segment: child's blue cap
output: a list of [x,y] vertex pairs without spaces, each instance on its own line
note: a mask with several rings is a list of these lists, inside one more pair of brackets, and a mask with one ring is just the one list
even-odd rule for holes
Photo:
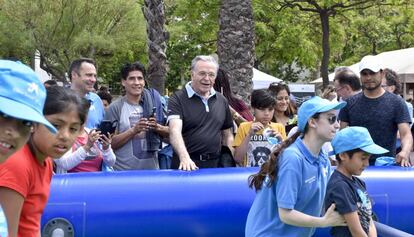
[[343,129],[339,131],[331,142],[333,149],[332,154],[329,155],[337,154],[352,150],[358,148],[370,154],[380,154],[387,153],[388,150],[374,143],[367,129],[364,127],[353,126],[355,127],[348,127]]
[[7,60],[0,60],[0,111],[8,116],[23,120],[31,121],[44,124],[52,133],[56,133],[56,129],[47,121],[43,114],[43,109],[46,98],[46,91],[44,87],[33,70],[20,62],[16,62]]
[[316,96],[304,102],[300,107],[298,111],[298,127],[299,131],[304,132],[304,130],[308,121],[311,117],[317,113],[327,112],[328,111],[333,110],[337,110],[342,108],[346,106],[346,102],[333,102],[326,99],[322,99],[321,97]]

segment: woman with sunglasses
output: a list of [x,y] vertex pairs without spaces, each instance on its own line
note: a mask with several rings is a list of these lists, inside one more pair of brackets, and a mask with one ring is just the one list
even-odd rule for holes
[[324,143],[332,140],[339,126],[335,115],[337,110],[345,106],[346,102],[332,102],[316,96],[301,105],[298,112],[298,130],[294,135],[283,142],[273,153],[270,159],[262,165],[260,171],[249,178],[249,186],[255,188],[257,193],[247,218],[246,229],[246,237],[261,236],[296,236],[309,237],[313,235],[316,227],[339,226],[345,226],[344,218],[334,211],[335,205],[330,206],[325,214],[321,217],[323,204],[328,180],[331,173],[331,167],[326,153],[321,148]]
[[297,121],[296,110],[295,106],[290,100],[290,91],[288,85],[283,82],[279,82],[277,83],[272,83],[269,85],[269,89],[273,94],[276,99],[276,102],[274,114],[272,121],[273,122],[279,123],[285,126],[286,135],[291,129],[297,125]]

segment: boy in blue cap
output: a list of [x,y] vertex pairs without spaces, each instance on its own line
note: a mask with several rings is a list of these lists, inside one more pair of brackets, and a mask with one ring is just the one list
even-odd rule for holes
[[333,153],[337,155],[338,166],[329,179],[325,201],[325,206],[328,207],[334,203],[338,212],[344,216],[348,226],[340,227],[333,227],[331,230],[331,236],[366,236],[368,237],[377,236],[375,226],[372,219],[372,208],[370,199],[366,190],[365,184],[361,179],[357,178],[369,164],[369,159],[371,154],[383,154],[389,151],[375,144],[366,128],[365,127],[348,127],[338,132],[332,141]]
[[330,206],[325,215],[321,217],[326,188],[331,169],[327,154],[321,150],[324,143],[332,140],[339,126],[336,116],[336,110],[343,108],[346,102],[332,102],[316,96],[302,104],[298,111],[298,132],[283,142],[273,153],[270,159],[262,165],[259,172],[249,178],[250,187],[254,187],[257,192],[256,196],[248,215],[245,232],[246,237],[270,236],[305,237],[313,236],[316,227],[338,226],[346,224],[343,217],[334,211],[335,205]]

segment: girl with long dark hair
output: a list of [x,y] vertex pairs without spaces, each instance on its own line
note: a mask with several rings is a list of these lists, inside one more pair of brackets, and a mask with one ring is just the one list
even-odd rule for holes
[[331,172],[331,167],[326,153],[321,150],[323,144],[332,140],[339,126],[336,116],[336,110],[340,109],[345,106],[346,102],[331,102],[316,96],[301,105],[298,112],[298,132],[283,142],[273,153],[270,159],[260,167],[260,171],[249,178],[249,185],[257,191],[256,197],[248,215],[246,227],[246,237],[261,236],[294,236],[309,237],[313,235],[316,227],[320,227],[344,225],[344,219],[334,209],[334,204],[329,208],[323,217],[320,218],[328,179]]
[[10,237],[23,236],[28,237],[39,236],[40,230],[40,219],[48,199],[53,167],[52,159],[59,158],[71,148],[76,138],[82,130],[88,114],[89,101],[81,97],[73,91],[62,87],[55,86],[47,88],[47,95],[43,110],[43,113],[48,122],[54,126],[57,130],[56,134],[52,134],[50,128],[46,127],[48,124],[37,123],[33,125],[33,130],[28,142],[22,149],[12,155],[7,161],[0,165],[0,204],[2,205],[8,224],[8,233]]
[[225,72],[221,69],[219,69],[217,73],[217,75],[214,86],[214,89],[219,92],[222,93],[229,103],[231,113],[234,121],[239,125],[243,122],[249,121],[253,121],[255,119],[254,118],[248,107],[242,100],[238,98],[232,93],[229,81],[227,76]]
[[283,82],[276,82],[269,85],[269,89],[273,94],[276,100],[275,110],[272,122],[281,123],[285,128],[286,134],[288,134],[292,128],[296,126],[297,124],[296,106],[291,101],[290,95],[291,95],[288,85]]

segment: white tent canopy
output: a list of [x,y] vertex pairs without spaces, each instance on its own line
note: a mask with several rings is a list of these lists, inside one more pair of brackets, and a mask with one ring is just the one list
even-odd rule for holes
[[263,89],[268,88],[270,84],[274,82],[278,82],[283,81],[280,79],[275,77],[260,71],[254,68],[253,69],[253,88],[254,90],[259,89]]
[[[383,68],[389,68],[397,72],[397,74],[414,74],[414,48],[407,48],[409,49],[404,49],[392,51],[384,52],[374,56],[377,57]],[[359,75],[359,62],[348,67],[358,75]],[[315,84],[322,83],[322,77],[310,82]],[[334,78],[334,72],[329,75],[329,81],[332,82]]]

